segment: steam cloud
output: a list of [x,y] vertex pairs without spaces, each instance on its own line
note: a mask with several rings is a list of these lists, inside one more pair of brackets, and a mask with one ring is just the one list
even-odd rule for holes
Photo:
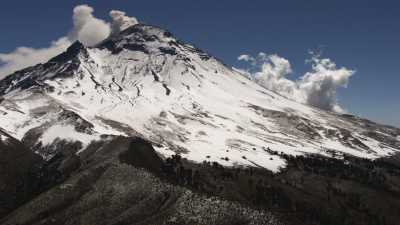
[[13,51],[9,53],[0,53],[0,79],[18,70],[44,62],[64,51],[75,41],[78,40],[87,46],[92,46],[97,44],[108,37],[111,34],[120,32],[130,26],[137,24],[138,22],[136,18],[126,16],[125,12],[114,10],[110,10],[111,24],[101,19],[97,18],[93,15],[94,9],[87,5],[78,5],[73,10],[73,14],[72,18],[73,22],[73,27],[67,35],[56,40],[50,43],[49,47],[42,48],[18,47]]
[[350,77],[356,72],[344,67],[338,68],[334,62],[328,58],[321,58],[321,55],[311,52],[311,58],[307,61],[311,66],[311,70],[303,75],[297,80],[291,80],[285,77],[292,73],[290,62],[286,59],[275,54],[269,55],[260,52],[255,58],[249,55],[242,55],[238,57],[238,60],[250,63],[250,68],[246,70],[239,70],[253,79],[262,86],[268,89],[276,92],[282,95],[302,103],[308,104],[319,108],[331,111],[340,112],[344,111],[337,102],[337,90],[342,87],[347,87]]
[[91,46],[95,45],[109,36],[111,31],[110,24],[100,19],[94,17],[93,15],[94,9],[87,5],[79,5],[73,9],[73,23],[74,27],[70,33],[69,38],[72,41],[78,40],[84,44],[84,45]]
[[138,24],[138,20],[134,17],[130,17],[126,16],[126,13],[121,11],[116,10],[112,10],[110,13],[110,17],[111,17],[113,22],[111,25],[112,34],[117,33],[127,28],[136,24]]

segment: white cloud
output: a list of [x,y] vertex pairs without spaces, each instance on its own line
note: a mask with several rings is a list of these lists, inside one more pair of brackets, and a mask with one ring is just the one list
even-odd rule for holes
[[93,15],[94,9],[87,5],[78,5],[73,10],[73,14],[72,18],[73,22],[73,27],[67,35],[56,40],[49,44],[49,47],[41,48],[18,47],[13,51],[9,53],[0,53],[0,79],[18,70],[44,62],[66,50],[74,41],[78,40],[87,46],[92,46],[107,38],[112,32],[118,32],[130,26],[138,23],[137,18],[125,16],[125,12],[113,10],[110,11],[110,15],[112,20],[111,24],[98,18]]
[[311,59],[306,61],[311,64],[311,70],[303,75],[297,80],[291,80],[285,77],[292,73],[290,62],[286,59],[275,54],[269,55],[260,52],[257,57],[253,57],[246,55],[239,56],[238,60],[246,61],[250,63],[250,68],[246,70],[240,70],[248,76],[250,75],[255,81],[264,87],[294,100],[320,108],[331,111],[342,112],[343,110],[339,105],[337,101],[337,90],[342,87],[347,87],[350,77],[356,72],[344,67],[338,68],[334,62],[327,58],[322,58],[312,52]]
[[288,60],[279,56],[275,54],[271,55],[268,55],[264,53],[260,53],[255,57],[245,55],[239,56],[238,60],[249,62],[251,66],[247,73],[250,73],[252,78],[258,83],[264,87],[268,89],[282,94],[288,97],[293,97],[296,89],[296,83],[284,77],[288,75],[292,72],[291,66]]
[[338,105],[337,98],[337,90],[342,87],[347,87],[350,77],[356,72],[353,70],[351,70],[344,67],[338,68],[334,62],[326,58],[322,59],[317,55],[313,55],[310,61],[312,67],[311,71],[304,74],[299,82],[299,88],[305,95],[305,102],[313,106],[328,110],[332,110],[341,112],[344,110]]
[[65,36],[51,43],[49,47],[36,49],[28,47],[20,47],[16,48],[13,52],[5,54],[0,53],[0,63],[2,64],[0,67],[0,79],[6,75],[13,73],[14,71],[38,64],[44,62],[48,60],[52,57],[64,51],[71,43]]

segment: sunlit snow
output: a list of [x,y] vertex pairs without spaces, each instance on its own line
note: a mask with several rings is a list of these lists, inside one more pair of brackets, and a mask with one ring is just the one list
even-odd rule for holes
[[[400,147],[390,146],[365,135],[366,128],[337,114],[310,107],[287,99],[254,83],[238,72],[227,67],[215,59],[189,45],[182,44],[166,34],[163,30],[149,26],[139,25],[134,33],[127,33],[119,40],[113,40],[115,48],[122,47],[118,53],[101,46],[84,50],[77,57],[81,64],[67,76],[59,76],[53,72],[41,71],[44,77],[41,83],[54,89],[39,92],[28,89],[22,90],[9,88],[4,101],[0,103],[0,112],[6,112],[0,121],[0,126],[18,139],[22,139],[29,130],[46,124],[50,124],[40,137],[43,144],[51,144],[56,138],[82,141],[83,149],[93,140],[98,140],[101,134],[132,136],[140,136],[157,144],[156,150],[161,154],[167,156],[177,153],[195,162],[214,161],[226,166],[250,166],[263,167],[276,172],[287,164],[279,155],[271,155],[266,149],[293,155],[312,153],[332,156],[330,152],[334,151],[372,159],[390,155],[398,151]],[[66,124],[52,123],[60,117],[60,113],[66,110],[76,113],[81,119],[90,123],[91,134],[77,132],[74,124]],[[128,44],[136,49],[124,48]],[[387,137],[395,139],[399,137]]]

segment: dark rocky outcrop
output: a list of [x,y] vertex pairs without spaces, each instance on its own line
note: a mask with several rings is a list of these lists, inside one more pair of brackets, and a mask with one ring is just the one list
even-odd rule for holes
[[4,132],[0,128],[0,136],[4,137],[0,139],[0,218],[23,203],[32,198],[35,193],[35,190],[38,184],[38,178],[40,173],[40,169],[43,163],[44,163],[40,156],[33,153],[20,142]]
[[76,41],[69,47],[68,47],[66,51],[57,56],[50,59],[48,63],[64,63],[70,60],[73,60],[79,53],[84,52],[85,52],[86,55],[87,53],[83,44],[78,41]]

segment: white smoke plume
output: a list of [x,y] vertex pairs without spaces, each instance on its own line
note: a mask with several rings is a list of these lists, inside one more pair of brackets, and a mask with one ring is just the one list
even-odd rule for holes
[[113,32],[113,33],[121,31],[132,25],[139,23],[136,18],[126,16],[123,11],[110,10],[111,24],[101,19],[97,18],[93,15],[94,9],[87,5],[78,5],[73,10],[73,14],[72,18],[73,22],[73,27],[66,36],[60,38],[50,43],[49,47],[42,48],[18,47],[13,51],[9,53],[0,53],[0,79],[18,70],[44,62],[66,50],[74,41],[78,40],[87,46],[93,46],[105,39]]
[[342,87],[347,87],[350,77],[356,72],[344,67],[338,68],[336,64],[331,60],[327,58],[321,58],[320,54],[311,53],[311,57],[307,62],[311,64],[311,70],[303,75],[297,80],[289,80],[286,76],[292,73],[292,69],[290,63],[287,59],[280,57],[276,54],[268,55],[264,53],[260,53],[255,57],[244,55],[239,56],[238,60],[244,61],[250,63],[250,68],[246,70],[238,70],[249,76],[262,86],[268,89],[276,92],[282,95],[302,103],[308,104],[319,108],[331,111],[340,112],[344,111],[337,102],[337,90]]
[[70,33],[69,38],[72,41],[78,40],[87,46],[92,46],[100,42],[109,36],[111,31],[110,24],[102,20],[97,18],[93,16],[94,9],[87,5],[79,5],[73,9],[73,23],[74,27]]
[[109,14],[112,19],[111,30],[112,34],[118,33],[133,25],[138,24],[138,20],[134,17],[130,17],[126,16],[126,13],[118,10],[112,10]]

